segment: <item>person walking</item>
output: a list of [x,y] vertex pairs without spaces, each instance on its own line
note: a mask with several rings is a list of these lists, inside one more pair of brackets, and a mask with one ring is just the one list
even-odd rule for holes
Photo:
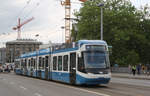
[[135,77],[136,68],[137,67],[133,65],[132,68],[132,72]]
[[128,70],[129,74],[132,74],[132,68],[130,64],[128,66]]
[[137,74],[140,75],[141,71],[141,64],[137,65]]
[[147,76],[149,76],[150,74],[150,64],[148,64],[147,67]]

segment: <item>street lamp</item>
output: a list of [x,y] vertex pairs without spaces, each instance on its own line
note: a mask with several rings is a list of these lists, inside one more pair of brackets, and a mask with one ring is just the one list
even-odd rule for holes
[[99,3],[97,6],[101,8],[101,13],[100,11],[101,15],[101,32],[100,30],[101,38],[99,39],[103,40],[103,8],[104,4],[103,3]]

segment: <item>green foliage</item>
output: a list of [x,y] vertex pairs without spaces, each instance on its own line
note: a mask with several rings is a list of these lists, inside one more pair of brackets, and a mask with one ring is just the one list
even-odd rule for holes
[[132,50],[128,52],[126,59],[127,62],[128,60],[127,64],[134,65],[135,65],[139,64],[139,57],[138,53],[137,53],[133,50]]
[[[103,12],[104,12],[103,16],[104,18],[103,23],[104,21],[104,39],[109,45],[113,46],[111,58],[111,63],[114,64],[119,64],[122,66],[126,66],[129,64],[136,64],[140,63],[145,64],[150,63],[150,35],[150,18],[148,18],[150,14],[148,10],[149,8],[150,7],[146,6],[142,9],[137,9],[132,5],[130,1],[124,0],[92,0],[94,1],[89,1],[85,2],[79,12],[75,13],[75,15],[77,18],[77,26],[78,30],[76,40],[85,39],[100,39],[100,15],[101,15],[100,11],[100,7],[97,6],[97,4],[102,3],[104,3]],[[72,37],[74,37],[74,30],[72,30]]]

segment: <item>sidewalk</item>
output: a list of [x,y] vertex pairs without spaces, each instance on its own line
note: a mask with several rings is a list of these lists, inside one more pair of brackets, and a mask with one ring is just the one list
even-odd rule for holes
[[138,75],[136,74],[134,77],[132,74],[124,73],[112,73],[112,77],[125,78],[136,79],[149,80],[150,80],[150,75],[148,76],[144,74]]

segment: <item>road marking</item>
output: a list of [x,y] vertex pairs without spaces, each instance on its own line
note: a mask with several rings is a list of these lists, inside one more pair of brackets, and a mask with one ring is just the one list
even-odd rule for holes
[[23,88],[21,89],[25,90],[28,89],[23,86],[20,86],[20,88]]
[[110,96],[110,95],[97,92],[91,91],[84,89],[72,87],[71,88],[78,90],[79,90],[90,93],[102,96]]
[[90,93],[95,94],[101,96],[112,96],[107,94],[97,92],[91,91],[84,89],[73,87],[65,85],[61,85],[56,83],[53,83],[53,84],[64,87],[71,88],[76,90],[80,90],[81,91]]
[[41,94],[37,93],[33,94],[36,96],[43,96]]
[[[98,92],[91,91],[84,89],[73,87],[65,85],[61,85],[56,83],[53,83],[53,84],[64,87],[71,88],[76,90],[80,90],[81,91],[90,93],[95,94],[101,96],[112,96],[110,95]],[[34,96],[43,96],[41,94],[37,93],[35,93]],[[21,86],[19,87],[25,90],[28,88],[23,87],[25,86]]]

